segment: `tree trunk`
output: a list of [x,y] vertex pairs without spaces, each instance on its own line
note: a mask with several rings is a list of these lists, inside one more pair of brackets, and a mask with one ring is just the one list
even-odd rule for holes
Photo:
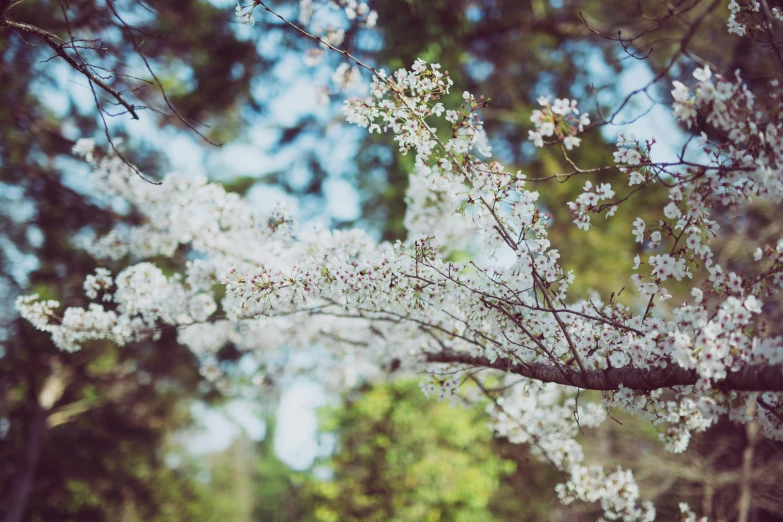
[[46,427],[46,411],[36,403],[32,414],[28,431],[25,452],[21,470],[11,490],[9,509],[3,518],[3,522],[21,522],[32,486],[38,462],[40,458]]
[[[758,424],[754,421],[750,421],[745,426],[747,442],[747,446],[743,452],[743,456],[741,474],[741,492],[739,502],[738,522],[748,522],[751,508],[752,498],[752,478],[754,454],[754,450],[758,440]],[[748,409],[749,415],[755,415],[756,405],[754,401]]]

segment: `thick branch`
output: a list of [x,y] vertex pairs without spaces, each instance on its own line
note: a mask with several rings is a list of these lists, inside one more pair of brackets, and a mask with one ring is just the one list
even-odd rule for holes
[[[621,385],[634,390],[647,391],[675,386],[695,385],[700,377],[695,370],[688,370],[672,365],[664,369],[660,368],[645,369],[633,368],[611,368],[604,370],[590,370],[564,373],[561,367],[540,363],[520,364],[498,359],[493,362],[484,357],[448,351],[426,354],[426,361],[436,363],[451,363],[462,364],[474,367],[485,367],[519,375],[544,382],[551,382],[591,390],[617,390]],[[738,371],[729,373],[727,378],[717,383],[716,387],[723,390],[752,391],[783,391],[783,364],[767,365],[756,364],[744,366]]]

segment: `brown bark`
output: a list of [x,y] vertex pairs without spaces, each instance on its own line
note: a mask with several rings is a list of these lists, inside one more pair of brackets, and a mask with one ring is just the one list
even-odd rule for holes
[[[743,452],[742,461],[740,497],[738,508],[738,522],[748,522],[751,509],[752,499],[752,480],[753,464],[755,447],[758,441],[759,435],[759,431],[758,424],[754,421],[750,421],[745,426],[747,445]],[[747,413],[753,416],[757,406],[753,402],[749,407]]]
[[[611,368],[604,370],[588,370],[581,372],[570,368],[540,363],[523,364],[510,362],[504,359],[498,359],[493,362],[484,357],[454,352],[445,351],[426,355],[426,361],[436,363],[453,363],[476,367],[490,368],[523,376],[543,382],[551,382],[589,390],[616,390],[622,385],[633,390],[646,391],[675,386],[695,385],[699,377],[695,370],[686,370],[674,365],[664,368],[641,369],[637,368]],[[738,371],[729,373],[726,379],[717,382],[716,387],[722,390],[751,391],[783,391],[783,364],[769,365],[757,364],[744,366]]]
[[46,429],[46,411],[36,403],[32,414],[28,430],[23,461],[20,472],[11,489],[9,508],[4,517],[2,522],[21,522],[28,498],[32,489],[34,476],[41,453]]

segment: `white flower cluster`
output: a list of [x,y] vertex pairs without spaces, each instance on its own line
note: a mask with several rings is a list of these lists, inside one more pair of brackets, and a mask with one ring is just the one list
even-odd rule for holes
[[615,162],[622,163],[632,166],[636,166],[648,159],[650,145],[649,143],[646,151],[642,147],[636,137],[632,132],[627,139],[622,133],[618,134],[617,151],[613,153]]
[[243,6],[238,2],[235,8],[235,15],[238,21],[243,24],[255,25],[255,20],[253,16],[253,11],[257,5],[254,1],[251,5]]
[[[378,12],[370,8],[368,3],[355,0],[300,0],[297,21],[301,26],[320,38],[321,42],[304,54],[304,63],[310,66],[320,63],[329,46],[338,47],[344,43],[346,34],[354,27],[375,28],[378,18]],[[357,67],[342,62],[331,75],[332,84],[340,93],[354,90],[361,82],[361,74]],[[239,23],[255,26],[254,12],[261,4],[255,0],[248,4],[243,6],[238,2],[235,8],[235,15]],[[328,103],[328,89],[322,88],[319,103]],[[343,12],[342,26],[336,23],[332,11]],[[318,12],[322,7],[325,12],[323,16],[318,16]]]
[[[368,27],[374,27],[377,22],[377,12],[370,9],[367,3],[358,3],[354,0],[340,0],[336,2],[329,0],[326,4],[332,8],[343,10],[348,21],[358,20]],[[235,15],[239,23],[250,25],[256,24],[253,14],[260,2],[253,0],[249,4],[243,5],[238,2],[235,8]],[[316,7],[312,0],[300,0],[298,20],[304,27],[310,23],[316,11]],[[323,38],[333,45],[341,45],[345,32],[341,29],[330,30]],[[333,33],[339,33],[339,37]]]
[[[56,300],[38,301],[36,296],[18,297],[16,305],[22,316],[33,324],[37,329],[51,333],[55,344],[65,351],[75,351],[90,340],[105,339],[120,345],[148,338],[156,339],[160,332],[159,324],[184,325],[205,321],[218,309],[212,294],[181,285],[179,273],[172,278],[167,278],[159,268],[149,263],[139,263],[119,272],[113,283],[108,271],[104,269],[98,269],[95,275],[89,275],[85,281],[86,294],[95,298],[99,291],[103,292],[102,301],[114,303],[117,310],[108,310],[96,303],[90,304],[88,309],[72,307],[66,309],[62,317],[58,316],[56,310],[60,305]],[[112,285],[116,290],[110,292]]]
[[694,92],[679,82],[674,82],[674,116],[689,127],[696,123],[697,116],[728,136],[728,140],[708,149],[714,157],[715,166],[709,170],[701,184],[707,190],[700,196],[704,199],[710,199],[725,205],[747,202],[750,198],[759,197],[777,203],[783,201],[783,133],[782,102],[778,80],[770,81],[771,93],[768,99],[758,100],[738,77],[733,83],[720,75],[713,75],[708,67],[694,71],[694,76],[699,82]]
[[494,426],[500,436],[507,437],[511,442],[529,444],[533,451],[568,474],[568,481],[557,486],[558,496],[565,505],[577,501],[599,503],[604,511],[604,520],[621,520],[650,521],[655,519],[655,510],[653,504],[641,501],[639,489],[630,470],[618,469],[609,473],[599,466],[585,466],[582,448],[574,439],[580,428],[598,427],[607,418],[606,410],[598,403],[577,404],[574,389],[551,385],[536,385],[532,383],[499,404],[490,406],[489,410],[495,419]]
[[[591,182],[587,181],[581,194],[576,201],[567,203],[577,228],[587,231],[590,227],[590,213],[600,214],[605,212],[605,219],[613,216],[619,208],[617,203],[610,201],[600,204],[602,200],[610,200],[616,195],[610,184],[604,183],[595,185]],[[629,185],[645,184],[653,179],[646,166],[649,159],[650,151],[655,142],[654,138],[643,146],[632,133],[628,138],[618,133],[617,150],[614,154],[615,162],[628,165],[629,167],[620,167],[621,171],[629,174]],[[634,233],[637,237],[637,242],[642,242],[642,237],[644,230],[644,223],[634,223],[635,228]],[[630,167],[639,167],[632,171]]]
[[600,520],[615,520],[649,522],[655,520],[656,512],[651,502],[640,502],[639,497],[639,489],[631,471],[619,469],[608,473],[600,466],[580,466],[575,468],[570,481],[557,487],[558,496],[564,504],[570,504],[578,500],[584,502],[598,502],[604,510],[604,515]]
[[[638,255],[634,270],[645,264],[650,267],[650,275],[634,274],[633,279],[640,293],[650,298],[650,308],[653,298],[666,299],[671,295],[662,284],[669,279],[691,278],[696,267],[706,268],[715,293],[724,297],[723,306],[762,296],[760,292],[776,292],[780,287],[774,262],[750,288],[735,274],[724,274],[722,268],[714,263],[709,241],[718,234],[718,223],[709,219],[710,207],[742,204],[758,198],[778,204],[783,198],[783,122],[781,118],[781,104],[776,80],[772,82],[769,98],[758,100],[740,80],[729,81],[705,68],[693,72],[698,84],[695,90],[675,81],[673,111],[674,117],[690,128],[702,120],[728,138],[722,142],[708,143],[707,134],[702,131],[698,142],[703,148],[707,162],[700,164],[683,162],[680,172],[659,166],[649,157],[655,139],[642,143],[634,136],[619,135],[615,160],[626,165],[619,168],[630,175],[629,186],[641,185],[633,191],[662,179],[669,188],[669,201],[663,209],[663,219],[650,224],[638,217],[633,223],[633,236],[649,250],[658,250],[665,245],[672,247],[669,252],[652,254],[644,263]],[[605,209],[608,205],[590,209],[589,204],[595,199],[583,195],[586,204],[576,208],[583,211]],[[742,326],[746,325],[745,315],[759,309],[754,304],[753,311],[743,309],[737,318]],[[575,222],[583,228],[585,219],[575,212]],[[756,259],[761,260],[764,251],[758,249]],[[701,304],[706,312],[709,305]]]
[[[329,0],[322,3],[330,8],[343,11],[346,17],[350,21],[356,21],[362,26],[372,28],[376,26],[378,18],[378,13],[374,10],[365,2],[358,2],[355,0]],[[302,25],[309,25],[317,9],[312,0],[300,0],[300,10],[298,20]],[[332,45],[339,45],[339,42]]]
[[783,21],[783,10],[779,7],[773,7],[768,11],[769,16],[765,16],[761,3],[757,0],[731,0],[728,6],[730,13],[727,23],[728,33],[740,36],[755,36],[757,32],[768,31],[775,31],[774,23]]
[[544,138],[553,138],[557,141],[562,143],[567,150],[571,150],[581,144],[581,138],[576,137],[578,133],[582,133],[590,123],[589,115],[585,113],[580,114],[576,100],[562,99],[555,99],[554,103],[550,103],[552,97],[546,96],[539,96],[538,102],[543,108],[539,110],[534,110],[530,118],[535,126],[535,130],[529,132],[529,138],[536,147],[544,147]]
[[757,13],[760,13],[761,7],[760,2],[756,0],[740,0],[740,4],[735,0],[731,0],[728,7],[731,14],[727,22],[728,33],[740,36],[744,36],[749,28],[756,29],[763,28],[764,24],[759,22]]
[[600,201],[613,198],[615,194],[610,184],[606,183],[595,186],[588,180],[583,188],[583,193],[579,196],[575,202],[568,202],[567,205],[571,210],[575,223],[579,229],[588,230],[590,226],[590,219],[589,212],[600,212],[606,209],[606,218],[612,216],[616,211],[618,207],[611,204],[599,206]]

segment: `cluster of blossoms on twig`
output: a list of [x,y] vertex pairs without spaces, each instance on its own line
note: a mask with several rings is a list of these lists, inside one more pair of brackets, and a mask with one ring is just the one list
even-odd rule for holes
[[[368,3],[355,0],[327,0],[320,3],[330,8],[343,11],[346,17],[349,21],[358,23],[361,26],[372,28],[376,26],[378,18],[378,13],[370,8]],[[300,0],[300,10],[298,18],[299,22],[305,27],[310,23],[318,8],[316,4],[319,0]],[[338,43],[333,43],[336,46],[343,42],[341,39]]]
[[[594,184],[589,181],[584,185],[582,194],[573,202],[568,202],[567,204],[572,213],[573,221],[579,229],[587,231],[591,226],[590,214],[597,214],[604,213],[606,218],[613,216],[618,209],[618,205],[625,200],[614,200],[615,192],[609,183]],[[617,150],[614,154],[615,162],[626,165],[618,169],[629,175],[629,186],[643,184],[639,189],[654,179],[654,169],[648,166],[652,147],[655,143],[655,138],[643,144],[637,140],[633,132],[627,139],[621,132],[618,136]]]
[[571,150],[581,144],[581,138],[576,137],[590,124],[589,114],[585,113],[580,114],[576,100],[562,99],[558,98],[551,104],[551,96],[539,96],[538,102],[543,108],[534,110],[530,118],[535,126],[534,130],[529,131],[529,138],[536,147],[543,147],[545,143],[545,138],[551,138],[561,143],[567,150]]
[[[343,45],[347,34],[355,28],[373,28],[377,25],[378,12],[370,8],[368,3],[355,0],[300,0],[298,20],[302,27],[308,27],[311,32],[310,36],[319,39],[319,44],[311,48],[304,56],[304,63],[313,66],[321,62],[327,50]],[[339,92],[352,91],[361,84],[360,70],[354,65],[343,61],[333,72],[330,78],[333,87]],[[266,8],[266,5],[259,1],[253,0],[244,6],[238,2],[235,8],[235,16],[241,24],[255,25],[254,11],[260,6]],[[343,13],[343,24],[338,23],[330,13],[336,11]],[[328,101],[329,89],[323,88],[321,92],[324,98],[318,101]],[[324,11],[323,16],[319,16],[319,11]]]
[[[303,26],[309,25],[320,6],[316,4],[333,9],[343,11],[347,20],[372,29],[377,23],[378,15],[376,11],[372,10],[366,2],[358,2],[354,0],[328,0],[321,2],[310,0],[300,0],[298,20]],[[262,2],[251,0],[249,4],[243,5],[238,2],[235,8],[235,15],[238,21],[244,24],[255,25],[254,11]],[[345,33],[344,29],[334,28],[329,28],[326,37],[329,42],[336,46],[342,44]]]
[[783,10],[777,7],[771,8],[767,14],[762,8],[762,4],[757,0],[731,0],[728,6],[730,13],[727,23],[728,33],[743,36],[747,34],[753,35],[758,32],[772,30],[775,22],[783,21]]
[[568,202],[567,204],[571,210],[574,222],[580,230],[588,230],[590,226],[590,212],[601,212],[607,207],[606,218],[611,217],[616,211],[618,207],[615,205],[598,205],[602,200],[611,200],[615,194],[610,184],[606,183],[595,186],[588,180],[583,187],[583,191],[575,202]]

